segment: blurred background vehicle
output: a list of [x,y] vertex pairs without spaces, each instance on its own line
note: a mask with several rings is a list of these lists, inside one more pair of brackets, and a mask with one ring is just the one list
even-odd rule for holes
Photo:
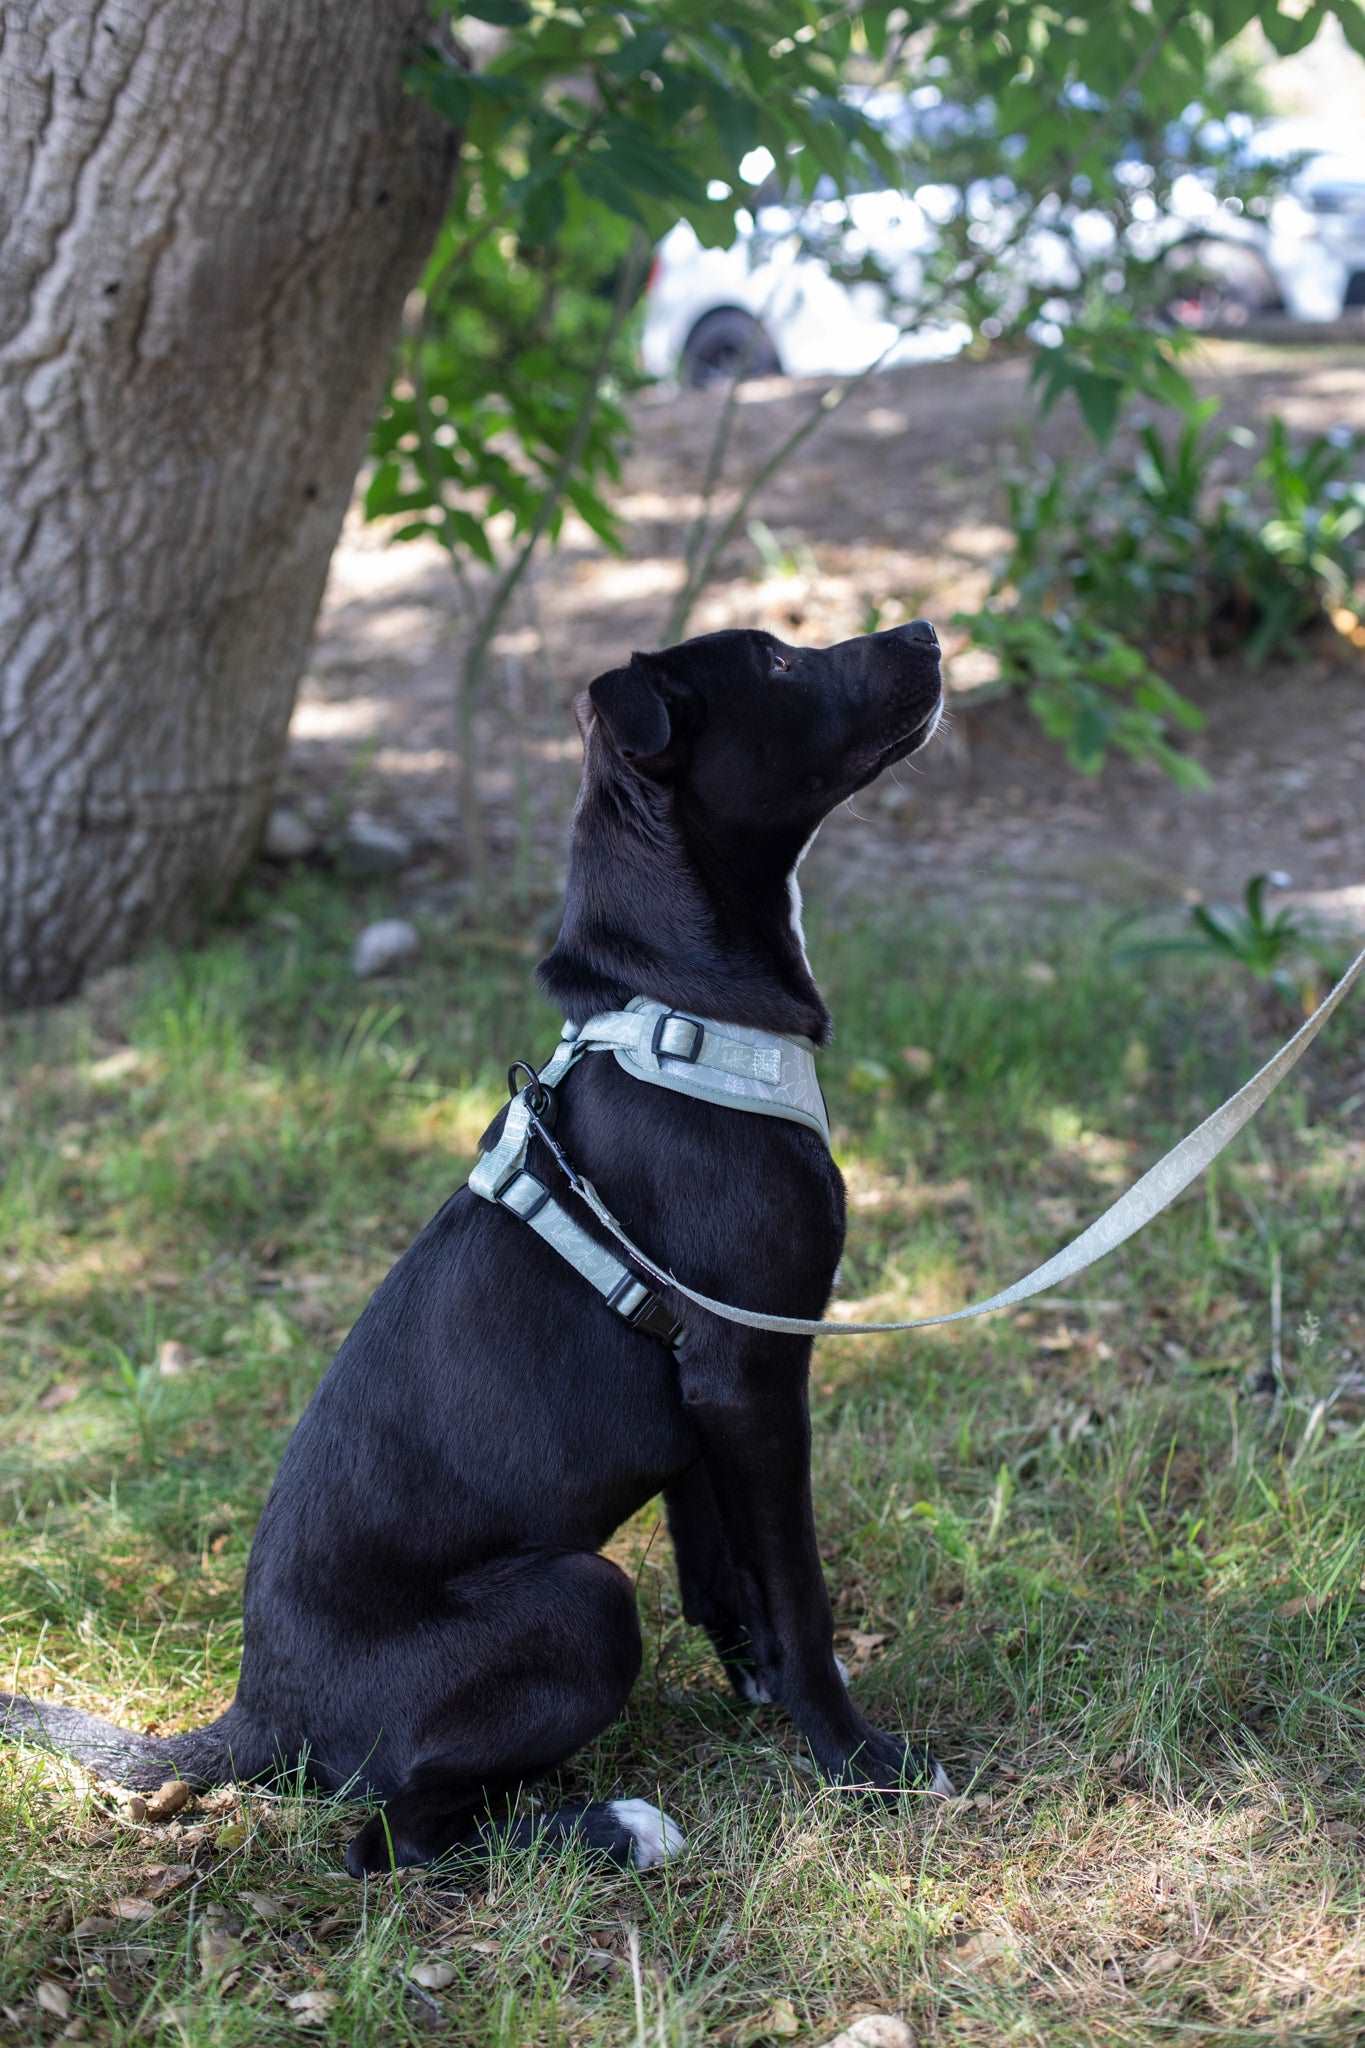
[[1128,201],[1123,218],[1087,205],[1083,179],[1058,195],[1022,229],[1026,197],[1010,172],[1011,138],[993,133],[993,112],[955,105],[930,86],[854,99],[904,158],[905,181],[838,193],[823,180],[808,200],[792,196],[766,150],[752,151],[738,169],[754,196],[729,247],[705,247],[690,224],[680,221],[659,243],[649,280],[640,350],[648,374],[698,387],[733,376],[854,374],[875,362],[884,367],[956,354],[970,340],[971,326],[951,315],[903,326],[898,308],[917,302],[952,230],[978,251],[995,250],[1000,329],[1028,320],[1041,339],[1087,289],[1132,290],[1133,261],[1150,266],[1150,313],[1192,329],[1238,327],[1267,313],[1321,323],[1365,303],[1365,140],[1348,131],[1332,135],[1316,123],[1191,115],[1162,133],[1159,150],[1134,143],[1119,168]]

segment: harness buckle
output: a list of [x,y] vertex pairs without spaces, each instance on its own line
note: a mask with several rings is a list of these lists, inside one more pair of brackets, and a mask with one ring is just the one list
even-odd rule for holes
[[[700,1021],[683,1013],[668,1010],[657,1019],[651,1042],[651,1052],[656,1061],[665,1057],[693,1065],[699,1059],[705,1039],[705,1029]],[[676,1023],[688,1026],[694,1035],[690,1047],[685,1050],[664,1047],[663,1040],[669,1026]]]
[[521,1220],[529,1223],[551,1200],[550,1190],[533,1174],[521,1167],[515,1167],[495,1190],[494,1199],[499,1205],[508,1209]]
[[652,1291],[632,1273],[626,1272],[606,1299],[607,1305],[616,1311],[628,1325],[673,1344],[681,1333],[682,1325],[669,1314],[658,1294]]

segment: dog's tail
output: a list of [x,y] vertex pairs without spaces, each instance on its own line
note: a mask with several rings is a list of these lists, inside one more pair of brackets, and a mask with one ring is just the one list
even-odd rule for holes
[[275,1759],[235,1704],[207,1727],[167,1737],[154,1737],[121,1728],[82,1710],[0,1692],[0,1737],[29,1740],[50,1751],[75,1759],[101,1778],[136,1791],[153,1791],[170,1778],[182,1780],[196,1790],[262,1775]]

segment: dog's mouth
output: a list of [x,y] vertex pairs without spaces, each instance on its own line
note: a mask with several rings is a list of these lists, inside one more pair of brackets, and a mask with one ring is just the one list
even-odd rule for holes
[[918,718],[914,724],[883,748],[876,756],[870,779],[897,762],[911,757],[927,746],[936,734],[945,713],[945,696],[940,682],[935,700],[929,710]]

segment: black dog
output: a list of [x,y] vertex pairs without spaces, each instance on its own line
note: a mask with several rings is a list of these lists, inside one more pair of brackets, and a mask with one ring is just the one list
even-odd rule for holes
[[[315,1784],[367,1793],[384,1803],[347,1851],[357,1875],[479,1843],[520,1785],[559,1764],[621,1713],[642,1654],[631,1582],[598,1549],[648,1498],[663,1490],[687,1617],[707,1629],[740,1696],[781,1702],[831,1779],[884,1792],[948,1788],[932,1757],[869,1725],[849,1697],[835,1659],[809,1486],[808,1340],[742,1330],[669,1297],[684,1324],[678,1352],[611,1314],[572,1268],[513,1216],[460,1189],[381,1283],[294,1431],[257,1533],[246,1581],[244,1656],[236,1700],[210,1728],[164,1739],[131,1734],[79,1712],[0,1695],[0,1729],[31,1734],[123,1784],[146,1789],[174,1773],[200,1787],[301,1762]],[[691,1014],[827,1041],[831,1024],[805,956],[794,870],[828,811],[932,736],[941,708],[939,649],[931,626],[917,623],[822,650],[797,650],[760,631],[711,634],[599,677],[584,711],[586,758],[562,929],[540,982],[575,1022],[644,994]],[[701,1290],[761,1311],[815,1318],[824,1311],[844,1238],[843,1182],[815,1132],[641,1084],[606,1057],[588,1057],[562,1085],[557,1133],[567,1154],[655,1259]],[[514,1841],[577,1835],[641,1867],[681,1845],[677,1830],[643,1800],[566,1807],[508,1829]],[[541,1145],[533,1169],[586,1221]]]

